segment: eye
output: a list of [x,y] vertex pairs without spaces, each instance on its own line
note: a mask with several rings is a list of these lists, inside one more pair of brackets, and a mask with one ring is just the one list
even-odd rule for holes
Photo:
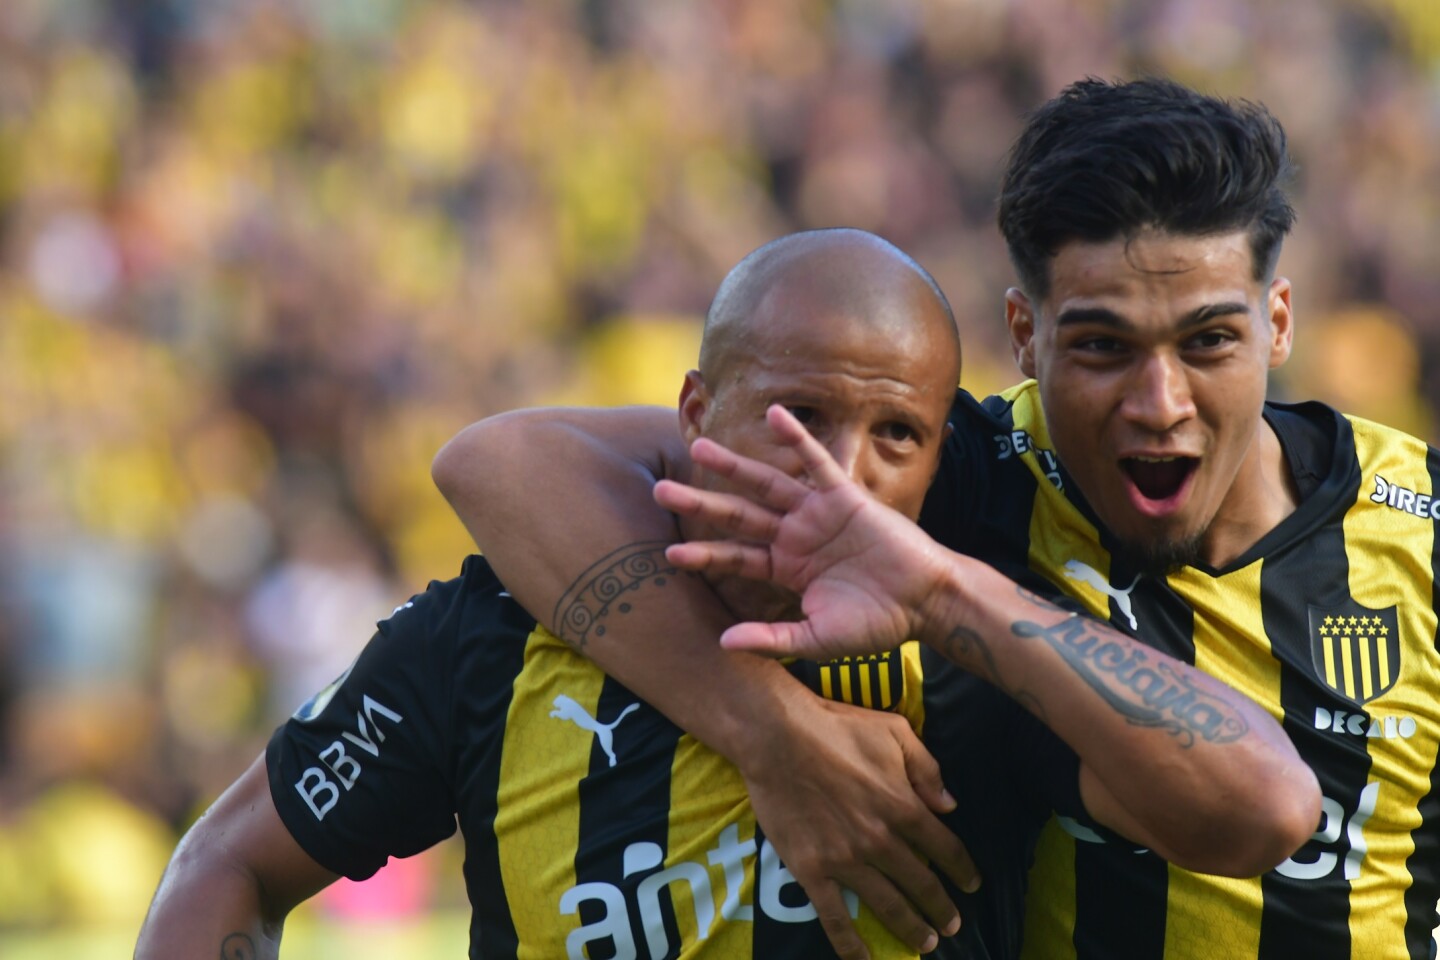
[[1229,330],[1219,329],[1213,329],[1204,331],[1191,338],[1187,343],[1192,349],[1213,350],[1227,345],[1235,341],[1236,337]]
[[786,409],[798,422],[808,428],[816,422],[817,418],[817,411],[812,407],[800,405],[787,405]]
[[1123,344],[1117,338],[1094,336],[1080,339],[1073,344],[1073,348],[1079,351],[1100,355],[1111,355],[1119,353],[1123,348]]
[[906,443],[918,440],[917,432],[908,424],[898,421],[890,421],[880,425],[877,431],[878,435],[884,440],[895,443]]

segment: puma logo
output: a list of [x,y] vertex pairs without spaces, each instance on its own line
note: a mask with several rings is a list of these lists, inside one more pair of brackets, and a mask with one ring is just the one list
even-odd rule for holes
[[609,761],[610,768],[616,766],[617,760],[613,747],[614,728],[628,715],[639,708],[639,703],[633,703],[625,707],[614,721],[608,724],[602,724],[592,717],[585,708],[568,696],[560,694],[553,701],[554,709],[550,712],[549,717],[571,721],[581,728],[594,733]]
[[1122,590],[1111,586],[1099,572],[1084,562],[1072,559],[1066,562],[1064,574],[1067,578],[1085,583],[1110,597],[1128,621],[1131,629],[1138,629],[1138,624],[1134,614],[1130,596],[1141,577],[1138,574],[1130,586]]

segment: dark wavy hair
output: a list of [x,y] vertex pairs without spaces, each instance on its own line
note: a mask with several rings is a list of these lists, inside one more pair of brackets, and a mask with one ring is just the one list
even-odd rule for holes
[[1263,281],[1273,275],[1282,242],[1295,218],[1284,189],[1293,172],[1283,128],[1263,105],[1246,101],[1228,101],[1201,94],[1171,80],[1152,78],[1112,83],[1092,78],[1074,83],[1030,115],[1010,154],[1000,193],[998,221],[1022,287],[1034,299],[1049,293],[1049,261],[1069,241],[1104,242],[1152,228],[1183,235],[1203,236],[1243,229],[1249,232],[1255,279]]

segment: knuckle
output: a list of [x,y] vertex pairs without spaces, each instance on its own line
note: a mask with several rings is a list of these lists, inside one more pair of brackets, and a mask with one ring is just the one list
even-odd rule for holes
[[898,895],[882,898],[870,904],[874,913],[889,930],[899,938],[907,943],[916,944],[922,943],[930,932],[930,928],[916,912],[910,903]]
[[932,813],[922,805],[916,804],[905,804],[895,811],[895,824],[906,837],[924,836],[928,837],[936,833],[931,828],[939,823]]
[[[820,854],[816,854],[809,859],[809,870],[817,879],[821,877],[836,879],[842,879],[854,864],[856,858],[852,855],[847,856],[844,850],[836,850]],[[791,872],[799,878],[795,868],[791,867]]]
[[887,825],[876,821],[869,821],[859,826],[855,831],[852,838],[853,845],[862,860],[872,860],[892,851],[895,846],[893,835]]
[[912,892],[914,902],[923,909],[928,916],[939,918],[947,916],[955,910],[939,880],[931,873],[927,871],[916,877],[915,888]]

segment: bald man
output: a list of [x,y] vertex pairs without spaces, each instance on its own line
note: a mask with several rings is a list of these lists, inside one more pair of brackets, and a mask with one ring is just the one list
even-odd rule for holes
[[[471,957],[652,957],[691,956],[805,958],[833,955],[815,910],[758,828],[739,772],[539,625],[475,555],[455,580],[433,584],[385,618],[350,670],[304,705],[275,734],[267,749],[181,841],[140,935],[137,957],[275,957],[288,910],[339,878],[367,879],[392,856],[408,857],[460,831],[466,840],[465,877],[472,906]],[[779,401],[807,422],[873,496],[914,518],[935,471],[960,362],[960,346],[948,305],[928,274],[886,241],[855,230],[784,237],[750,254],[724,281],[708,314],[699,363],[680,388],[679,430],[687,442],[703,435],[791,472],[800,468],[765,427],[765,407]],[[879,711],[866,725],[906,745],[942,806],[939,772],[912,733],[923,707],[918,658],[913,648],[860,663],[793,668],[826,702],[832,716]],[[628,594],[685,574],[666,564],[658,551],[599,568],[569,608],[572,628],[602,632],[629,613]],[[752,619],[798,618],[797,599],[765,584],[715,578],[711,583],[734,615]],[[875,957],[915,957],[851,896],[847,911]],[[959,884],[969,884],[974,873],[962,846],[936,822],[934,843],[949,845],[948,869]],[[724,480],[677,465],[672,475],[711,489],[723,489]],[[710,529],[685,520],[681,536],[708,537]],[[890,785],[899,802],[915,802],[905,780]]]

